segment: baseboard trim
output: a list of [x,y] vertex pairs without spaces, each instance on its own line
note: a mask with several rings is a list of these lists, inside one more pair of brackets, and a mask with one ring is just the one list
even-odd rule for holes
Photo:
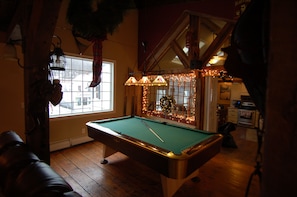
[[88,142],[93,141],[93,139],[87,136],[83,136],[85,137],[73,138],[72,138],[60,141],[57,141],[50,143],[50,152],[51,152],[63,149],[68,148],[72,146],[73,146]]

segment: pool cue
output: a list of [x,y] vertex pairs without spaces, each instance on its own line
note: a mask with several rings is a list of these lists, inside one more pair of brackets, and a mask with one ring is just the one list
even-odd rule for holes
[[149,130],[151,132],[162,142],[164,142],[164,140],[151,128],[146,122],[142,120],[142,122]]

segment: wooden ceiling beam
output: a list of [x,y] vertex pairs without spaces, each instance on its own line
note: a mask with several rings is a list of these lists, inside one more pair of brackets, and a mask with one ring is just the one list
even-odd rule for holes
[[194,2],[203,1],[201,0],[160,0],[162,1],[158,0],[134,0],[135,4],[138,9],[144,9],[150,7],[164,6],[172,4],[184,3],[189,2]]
[[171,43],[171,47],[178,57],[180,61],[181,61],[184,66],[184,68],[190,68],[190,65],[188,57],[184,52],[183,50],[178,43],[174,40]]
[[220,31],[221,29],[222,28],[218,26],[218,25],[208,18],[201,18],[201,24],[202,24],[212,32],[216,34],[218,34]]
[[156,65],[155,60],[159,61],[166,53],[170,48],[170,45],[172,41],[176,39],[176,38],[186,27],[189,23],[189,17],[188,12],[184,12],[178,19],[176,22],[166,34],[159,43],[156,47],[151,53],[143,62],[139,67],[140,70],[143,70],[145,67],[147,71],[152,71],[157,64]]
[[208,48],[200,59],[202,63],[202,67],[205,67],[213,55],[217,54],[216,53],[228,38],[229,38],[232,31],[234,27],[234,23],[228,22],[221,30],[220,32]]

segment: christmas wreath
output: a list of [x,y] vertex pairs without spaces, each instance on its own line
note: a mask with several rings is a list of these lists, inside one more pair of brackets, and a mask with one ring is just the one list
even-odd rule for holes
[[160,100],[160,104],[162,111],[166,113],[170,113],[175,104],[175,101],[173,97],[171,96],[163,96]]

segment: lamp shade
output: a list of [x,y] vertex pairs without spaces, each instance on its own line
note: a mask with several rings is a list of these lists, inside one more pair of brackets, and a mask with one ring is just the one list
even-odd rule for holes
[[152,84],[150,80],[149,80],[147,76],[143,76],[137,83],[136,85],[143,86],[151,86]]
[[167,86],[167,83],[165,79],[160,75],[158,75],[154,81],[152,83],[153,86]]
[[124,85],[127,86],[136,85],[137,84],[137,80],[134,78],[136,77],[130,76],[128,80],[126,81]]

